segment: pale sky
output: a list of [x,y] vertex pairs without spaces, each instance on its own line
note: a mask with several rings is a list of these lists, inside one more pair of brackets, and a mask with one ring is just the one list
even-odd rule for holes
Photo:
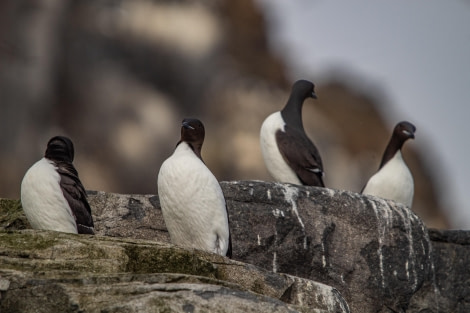
[[326,0],[322,1],[302,0],[257,0],[268,14],[273,48],[283,56],[292,70],[292,79],[305,75],[314,78],[335,68],[342,67],[375,85],[380,86],[385,93],[388,101],[393,107],[390,112],[389,122],[391,129],[398,120],[409,120],[417,126],[417,136],[414,144],[419,149],[429,149],[431,156],[429,163],[446,178],[443,189],[445,203],[449,203],[449,216],[454,228],[470,229],[470,202],[466,194],[470,187],[470,165],[467,159],[470,148],[470,1],[459,0],[369,1]]

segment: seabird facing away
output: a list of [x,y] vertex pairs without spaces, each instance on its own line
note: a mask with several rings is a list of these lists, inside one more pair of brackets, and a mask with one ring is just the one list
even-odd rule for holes
[[314,84],[305,80],[300,80],[294,83],[290,96],[284,108],[280,111],[274,113],[267,117],[262,125],[260,133],[260,141],[262,154],[268,171],[274,179],[280,182],[284,182],[302,185],[319,186],[324,187],[323,176],[323,167],[321,158],[317,149],[313,143],[307,136],[304,130],[302,119],[302,106],[305,99],[310,98],[316,99],[317,97],[314,91]]
[[232,247],[227,208],[222,190],[216,178],[206,166],[201,158],[201,150],[205,134],[203,123],[196,119],[183,119],[181,133],[181,139],[178,143],[174,152],[161,166],[158,176],[158,190],[163,216],[173,244],[207,251],[230,257],[232,256]]
[[414,184],[413,177],[402,157],[401,150],[404,143],[409,139],[414,139],[416,130],[415,125],[405,121],[397,124],[394,129],[392,136],[384,152],[379,169],[369,180],[363,189],[362,193],[396,201],[405,205],[411,208],[414,192]]
[[33,165],[26,173],[21,184],[21,200],[23,209],[28,220],[33,228],[83,234],[94,234],[94,226],[90,207],[87,200],[85,190],[72,163],[74,158],[74,149],[72,141],[68,137],[56,136],[49,140],[44,157]]

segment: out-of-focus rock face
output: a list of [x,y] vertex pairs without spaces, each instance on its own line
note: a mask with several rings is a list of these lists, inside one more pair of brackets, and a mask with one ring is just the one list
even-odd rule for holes
[[[161,164],[172,152],[179,137],[180,122],[184,117],[196,116],[205,122],[207,133],[203,153],[206,162],[220,180],[249,179],[269,180],[261,155],[258,136],[261,123],[267,115],[281,108],[287,100],[291,82],[286,79],[282,62],[269,51],[263,15],[252,0],[230,1],[177,1],[124,0],[116,2],[65,0],[41,1],[8,0],[0,2],[0,146],[0,196],[18,198],[21,179],[28,167],[42,156],[48,139],[55,134],[69,135],[74,142],[76,150],[76,167],[85,186],[90,189],[130,193],[156,193],[156,174]],[[347,79],[338,74],[337,80],[317,86],[318,101],[308,100],[304,107],[304,125],[322,153],[327,175],[325,180],[328,187],[359,191],[376,169],[391,131],[385,124],[378,110],[383,103],[366,92],[348,88]],[[444,228],[447,223],[435,191],[435,185],[423,157],[412,141],[406,145],[404,155],[415,177],[416,193],[413,210],[430,226]],[[419,128],[416,141],[420,141]]]
[[[241,271],[246,274],[251,263],[275,275],[263,281],[277,280],[275,273],[285,273],[330,286],[326,290],[315,284],[297,285],[281,284],[274,297],[289,304],[302,305],[323,297],[316,296],[309,300],[300,294],[311,292],[328,294],[338,312],[347,311],[346,306],[353,312],[468,312],[470,300],[468,292],[469,273],[466,267],[470,252],[469,232],[446,232],[432,231],[430,236],[422,221],[404,206],[377,198],[364,196],[355,193],[330,189],[253,181],[221,182],[230,216],[234,259],[244,262],[244,266],[234,265],[232,274],[223,279],[235,283],[240,280],[249,285],[249,290],[273,297],[272,293],[261,292],[255,289],[257,273],[251,272],[243,280],[237,273]],[[97,236],[94,240],[79,236],[75,240],[67,234],[54,236],[26,232],[17,234],[0,233],[0,247],[5,247],[0,253],[0,260],[12,270],[18,266],[39,271],[47,268],[81,271],[92,266],[94,272],[111,273],[126,271],[155,273],[160,271],[188,274],[206,273],[209,277],[221,278],[221,272],[194,257],[179,253],[180,249],[166,247],[169,239],[162,217],[158,195],[126,195],[101,192],[91,192],[89,198],[94,217]],[[0,203],[0,228],[11,230],[28,227],[17,201],[3,199]],[[179,252],[164,268],[158,263],[168,258],[170,251]],[[227,266],[219,255],[210,261],[223,269]],[[332,295],[332,287],[337,289],[347,304]],[[37,242],[41,250],[30,250],[27,242]],[[35,258],[52,259],[41,265]],[[152,240],[153,244],[136,240]],[[194,261],[195,265],[187,265]]]

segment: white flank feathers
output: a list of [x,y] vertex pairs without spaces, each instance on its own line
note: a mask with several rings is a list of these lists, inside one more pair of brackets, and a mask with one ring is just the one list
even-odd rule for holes
[[77,233],[76,222],[70,207],[64,196],[60,186],[60,176],[57,172],[53,163],[46,158],[42,158],[31,167],[26,173],[22,181],[21,188],[21,203],[26,216],[29,222],[34,229],[41,229],[58,231],[70,233]]
[[261,127],[260,136],[260,142],[262,154],[268,171],[275,180],[280,182],[289,183],[300,185],[302,184],[296,174],[286,162],[281,154],[277,144],[275,135],[278,130],[284,131],[284,127],[285,123],[279,111],[272,114],[266,118]]

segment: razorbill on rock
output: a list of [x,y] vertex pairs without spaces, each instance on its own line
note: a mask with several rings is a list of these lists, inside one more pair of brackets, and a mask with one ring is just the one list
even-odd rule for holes
[[44,157],[33,165],[26,173],[21,184],[21,201],[23,209],[28,220],[33,228],[83,234],[94,234],[94,226],[90,207],[86,197],[86,192],[72,163],[74,158],[74,149],[72,141],[68,137],[56,136],[49,140]]
[[217,179],[205,165],[201,156],[201,150],[205,135],[204,125],[198,119],[184,119],[181,128],[181,138],[171,156],[165,160],[160,169],[158,176],[158,192],[163,216],[173,244],[207,251],[230,257],[232,256],[232,249],[228,215],[225,199]]
[[319,186],[324,187],[323,176],[323,167],[321,158],[317,149],[313,143],[307,136],[304,130],[302,119],[302,108],[304,100],[308,98],[317,98],[314,89],[314,84],[305,80],[298,80],[294,84],[289,98],[284,108],[280,111],[273,113],[265,119],[261,127],[260,136],[260,142],[262,154],[268,171],[274,179],[280,182],[284,182],[302,185]]
[[411,208],[414,192],[414,184],[413,177],[402,157],[401,149],[404,143],[409,139],[414,139],[416,130],[415,125],[405,121],[397,124],[394,129],[392,136],[384,152],[379,169],[369,180],[363,189],[362,193],[396,201],[405,205]]

